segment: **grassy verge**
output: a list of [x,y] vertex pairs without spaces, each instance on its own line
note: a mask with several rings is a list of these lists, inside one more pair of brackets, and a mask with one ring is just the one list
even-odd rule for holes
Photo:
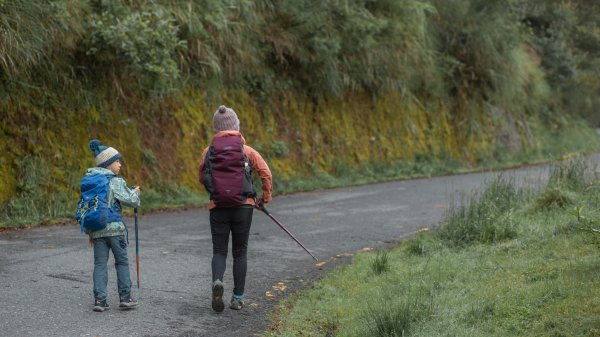
[[311,289],[283,302],[274,316],[272,326],[265,336],[386,336],[577,336],[594,337],[600,335],[600,281],[600,234],[592,230],[600,228],[600,179],[590,168],[578,162],[555,168],[546,186],[536,191],[501,178],[493,181],[468,201],[449,210],[437,231],[424,231],[390,251],[369,252],[357,255],[352,264],[337,269]]

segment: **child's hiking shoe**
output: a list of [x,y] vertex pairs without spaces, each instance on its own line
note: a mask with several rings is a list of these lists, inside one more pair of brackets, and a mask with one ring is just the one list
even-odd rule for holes
[[93,311],[100,312],[104,312],[105,310],[109,310],[109,306],[106,300],[97,300],[96,298],[94,305]]
[[139,303],[135,300],[130,296],[126,298],[121,298],[119,305],[119,309],[124,310],[131,309],[137,306],[138,304]]
[[216,312],[222,312],[224,309],[223,295],[224,291],[224,287],[223,283],[219,280],[215,280],[213,284],[212,289],[212,309]]
[[241,310],[243,307],[244,306],[243,297],[240,297],[233,295],[231,299],[230,305],[230,309],[237,310]]

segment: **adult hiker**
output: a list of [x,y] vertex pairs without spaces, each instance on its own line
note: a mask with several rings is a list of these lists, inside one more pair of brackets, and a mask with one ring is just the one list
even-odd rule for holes
[[[249,146],[245,145],[245,140],[239,130],[239,120],[234,110],[221,105],[213,115],[213,128],[216,133],[211,143],[202,153],[199,170],[200,181],[210,194],[210,222],[213,246],[212,267],[212,309],[217,312],[222,312],[224,308],[223,296],[224,290],[223,277],[226,267],[230,232],[232,239],[233,271],[234,286],[230,303],[230,308],[236,310],[242,309],[243,305],[245,282],[247,267],[247,252],[249,233],[251,225],[254,205],[261,206],[272,200],[272,176],[268,166],[260,154]],[[252,183],[252,171],[256,171],[262,182],[262,196],[255,200],[257,195]]]
[[95,300],[93,310],[101,313],[110,308],[107,299],[107,284],[108,280],[107,263],[111,249],[115,261],[120,309],[132,309],[139,303],[131,296],[131,283],[127,250],[128,242],[126,226],[122,218],[122,206],[139,207],[140,203],[139,196],[141,192],[139,187],[130,189],[124,179],[118,175],[121,168],[120,158],[121,154],[114,148],[101,145],[100,140],[91,140],[89,146],[95,158],[96,167],[88,169],[81,183],[81,196],[76,216],[80,222],[82,230],[88,235],[94,250],[93,292]]

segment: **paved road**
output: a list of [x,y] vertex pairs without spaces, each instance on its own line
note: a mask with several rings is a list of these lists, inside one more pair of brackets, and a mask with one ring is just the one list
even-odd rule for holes
[[[246,307],[241,311],[226,310],[220,314],[213,313],[210,307],[210,270],[211,244],[207,210],[203,208],[140,216],[142,287],[134,292],[140,303],[138,310],[123,312],[117,311],[116,278],[111,258],[109,262],[109,302],[114,308],[104,313],[92,312],[92,284],[93,252],[75,224],[0,234],[0,336],[211,336],[258,336],[269,325],[268,316],[280,299],[308,285],[335,265],[349,261],[350,255],[366,247],[381,247],[407,236],[420,228],[437,224],[448,204],[499,173],[472,174],[392,182],[290,195],[277,197],[269,206],[270,210],[326,264],[320,267],[263,214],[255,211],[250,240]],[[523,169],[506,171],[502,173],[525,183],[538,183],[549,174],[546,165]],[[232,288],[230,259],[225,279],[227,298]],[[588,158],[596,163],[600,162],[600,154]],[[135,249],[130,249],[130,261],[135,261]],[[132,276],[135,285],[135,270],[132,263]]]

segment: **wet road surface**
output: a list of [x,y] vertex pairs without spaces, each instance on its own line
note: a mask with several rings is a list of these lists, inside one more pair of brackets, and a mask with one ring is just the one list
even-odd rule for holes
[[[141,289],[135,288],[135,251],[132,219],[128,219],[131,244],[129,252],[134,294],[141,303],[136,310],[119,311],[113,255],[109,260],[109,311],[102,313],[92,312],[93,297],[92,287],[93,251],[76,224],[0,233],[0,336],[211,336],[259,336],[269,325],[269,315],[281,299],[302,288],[310,287],[311,283],[336,265],[350,261],[352,255],[363,249],[384,247],[409,236],[420,228],[436,226],[448,205],[499,174],[527,184],[535,184],[546,179],[548,172],[546,165],[496,173],[480,173],[401,181],[278,196],[268,206],[269,210],[325,264],[318,264],[264,214],[255,210],[249,244],[245,309],[238,311],[227,309],[219,314],[213,312],[210,305],[210,262],[212,250],[207,208],[200,208],[140,216],[141,270]],[[229,299],[232,290],[231,259],[229,255],[225,281],[225,298]],[[593,155],[588,160],[599,163],[600,155]]]

